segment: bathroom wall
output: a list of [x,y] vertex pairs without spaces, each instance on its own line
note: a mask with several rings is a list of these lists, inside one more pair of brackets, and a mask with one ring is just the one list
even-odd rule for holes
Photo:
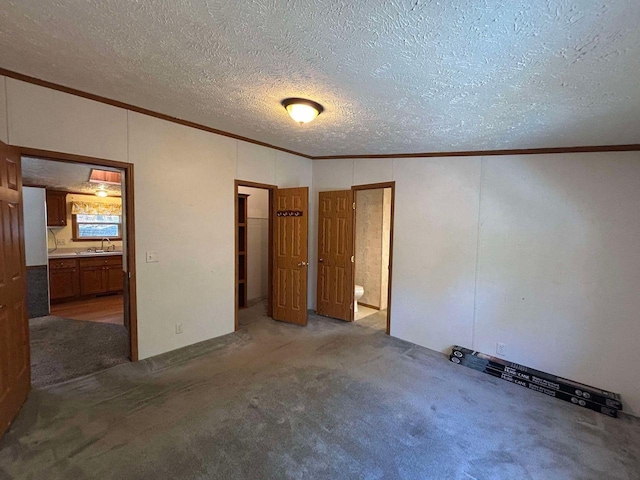
[[[58,242],[58,249],[65,249],[69,248],[80,249],[84,249],[92,247],[101,247],[101,241],[75,241],[72,239],[73,235],[72,218],[72,202],[77,201],[95,203],[122,204],[122,200],[118,197],[99,197],[92,195],[68,194],[66,198],[67,206],[67,225],[64,227],[48,227],[53,231]],[[50,232],[47,236],[49,250],[55,248],[53,235]],[[122,241],[113,240],[112,243],[118,249],[122,249]]]
[[374,189],[372,190],[361,190],[356,192],[356,220],[355,251],[355,284],[364,286],[364,293],[359,302],[377,308],[381,308],[381,283],[383,235],[383,211],[384,189]]
[[240,193],[248,194],[248,211],[247,242],[248,246],[247,253],[247,300],[249,302],[268,297],[268,254],[269,206],[268,202],[269,194],[268,190],[241,186],[237,188]]
[[386,310],[388,303],[388,293],[389,267],[391,224],[391,188],[385,188],[383,195],[382,230],[382,246],[381,253],[382,257],[381,261],[380,304],[380,310]]

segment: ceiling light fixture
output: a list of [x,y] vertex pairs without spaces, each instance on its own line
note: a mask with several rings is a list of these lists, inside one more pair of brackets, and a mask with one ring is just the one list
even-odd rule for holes
[[100,185],[98,189],[96,190],[95,195],[99,197],[107,197],[108,195],[108,191],[107,193],[106,188],[104,185]]
[[308,123],[314,120],[318,115],[324,111],[324,107],[318,103],[307,99],[297,98],[288,98],[281,102],[282,106],[287,110],[292,119],[300,124]]

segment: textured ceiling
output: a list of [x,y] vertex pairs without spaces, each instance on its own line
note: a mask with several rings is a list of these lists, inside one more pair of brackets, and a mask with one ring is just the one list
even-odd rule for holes
[[[47,160],[29,157],[22,157],[22,172],[23,184],[42,186],[56,190],[80,193],[94,194],[100,184],[90,183],[88,181],[91,171],[94,167],[83,164],[70,163]],[[119,185],[112,185],[104,184],[104,189],[108,192],[109,196],[121,196],[121,189]],[[100,168],[104,170],[112,170],[105,168]]]
[[[640,143],[640,9],[637,0],[459,0],[382,0],[372,1],[336,0],[164,0],[133,2],[129,0],[0,0],[0,67],[315,156],[326,155],[524,148]],[[289,96],[307,97],[322,103],[327,109],[314,123],[301,127],[292,122],[278,102]]]

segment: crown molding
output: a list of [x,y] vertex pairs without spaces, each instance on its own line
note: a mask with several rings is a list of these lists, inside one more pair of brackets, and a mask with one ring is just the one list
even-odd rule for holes
[[303,157],[312,159],[312,156],[281,147],[213,128],[207,126],[140,107],[115,100],[61,85],[5,69],[0,67],[0,75],[1,75],[28,83],[48,88],[65,93],[81,97],[102,103],[153,117],[174,123],[223,136],[270,148]]
[[640,144],[625,144],[623,145],[587,146],[561,147],[521,149],[488,150],[466,151],[433,152],[413,153],[383,154],[347,155],[325,156],[314,156],[313,160],[355,159],[408,158],[456,157],[473,156],[527,155],[542,154],[579,153],[608,152],[640,151]]
[[609,152],[640,151],[640,144],[608,145],[561,147],[521,149],[486,150],[405,153],[385,154],[365,154],[313,156],[210,127],[183,119],[160,113],[140,107],[50,82],[9,70],[0,67],[0,75],[84,98],[146,115],[185,126],[288,153],[313,160],[362,159],[424,158],[443,157],[518,155],[547,154],[578,153]]

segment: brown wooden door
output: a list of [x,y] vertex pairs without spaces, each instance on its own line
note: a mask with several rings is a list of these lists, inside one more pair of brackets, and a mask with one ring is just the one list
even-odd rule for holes
[[30,366],[29,335],[26,302],[26,272],[24,252],[24,227],[22,213],[22,187],[20,157],[16,150],[0,141],[0,238],[1,242],[0,251],[0,435],[4,433],[26,399],[30,388]]
[[354,289],[352,256],[353,252],[353,196],[351,190],[323,192],[319,194],[317,295],[317,313],[323,315],[347,321],[353,321],[353,293]]
[[274,214],[273,267],[273,319],[301,325],[307,325],[308,239],[308,187],[280,189],[275,190]]

